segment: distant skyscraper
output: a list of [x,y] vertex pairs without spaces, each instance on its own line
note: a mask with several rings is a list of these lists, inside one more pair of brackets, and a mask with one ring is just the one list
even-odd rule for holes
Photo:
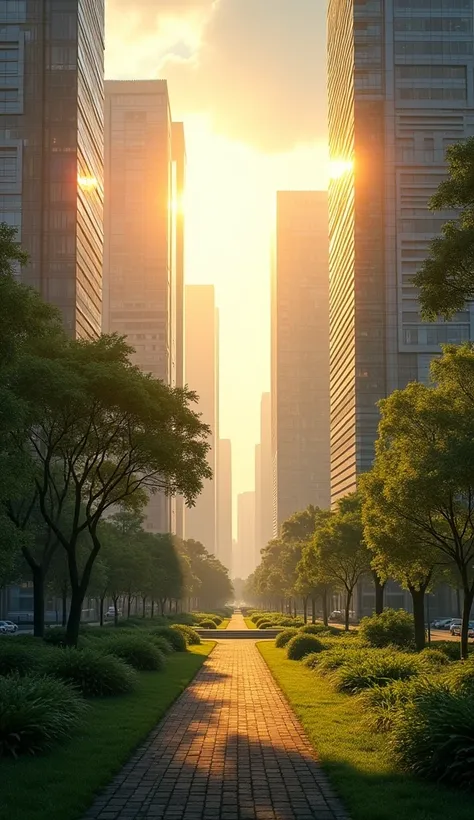
[[[106,81],[105,200],[105,291],[104,330],[125,335],[135,350],[134,361],[143,370],[171,385],[182,382],[182,345],[176,335],[182,327],[183,296],[182,219],[175,220],[176,204],[184,183],[184,139],[179,125],[172,127],[167,85],[164,80],[148,81]],[[174,514],[175,503],[160,494],[149,500],[147,527],[155,531],[168,531],[175,528]],[[172,138],[173,132],[177,139],[173,150]]]
[[72,336],[87,338],[99,336],[101,327],[103,247],[103,150],[104,0],[69,0],[59,3],[54,0],[3,0],[0,5],[0,220],[18,228],[18,238],[31,257],[21,274],[23,281],[37,289],[44,299],[60,307],[66,331]]
[[262,487],[262,469],[261,454],[262,448],[260,443],[255,446],[255,559],[258,566],[260,558],[260,553],[262,538],[262,495],[261,491]]
[[195,507],[185,510],[185,536],[202,542],[209,552],[216,554],[216,531],[217,519],[216,500],[218,483],[215,479],[218,467],[217,449],[218,409],[218,316],[215,305],[214,287],[210,285],[188,285],[185,289],[185,381],[189,388],[199,395],[199,403],[195,409],[202,414],[202,420],[211,427],[210,443],[212,447],[207,458],[214,475],[214,480],[206,481],[202,492],[198,498]]
[[329,333],[328,230],[327,197],[326,192],[278,192],[277,199],[276,256],[272,287],[272,459],[274,472],[273,525],[275,535],[283,521],[295,512],[313,504],[323,507],[329,507]]
[[330,231],[331,347],[331,493],[333,501],[355,489],[357,475],[371,467],[378,422],[378,400],[414,380],[425,381],[431,358],[439,352],[441,343],[469,340],[474,317],[472,306],[459,313],[452,322],[422,323],[412,277],[427,254],[429,242],[452,213],[432,214],[426,204],[445,174],[444,156],[447,146],[474,134],[473,37],[473,0],[330,0],[328,19],[329,128],[332,179],[329,192]]
[[237,499],[238,511],[238,532],[237,543],[234,549],[233,564],[233,577],[247,578],[256,568],[255,549],[255,492],[246,492],[238,495]]
[[232,566],[232,475],[231,452],[231,441],[220,439],[218,443],[217,497],[217,557],[230,571]]
[[256,545],[258,562],[260,558],[260,551],[271,539],[273,535],[273,479],[272,456],[272,430],[271,393],[264,393],[261,400],[260,429],[260,472],[259,491],[260,495],[259,508],[260,523],[259,528],[259,539]]

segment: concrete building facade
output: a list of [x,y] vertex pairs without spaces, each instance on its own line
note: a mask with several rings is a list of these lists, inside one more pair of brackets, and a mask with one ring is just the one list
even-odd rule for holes
[[412,278],[428,252],[429,243],[453,213],[431,213],[427,203],[444,176],[446,147],[474,134],[473,0],[330,0],[328,18],[329,134],[332,179],[329,187],[330,263],[331,417],[331,492],[332,502],[355,489],[357,475],[371,467],[379,417],[377,401],[413,380],[426,381],[431,358],[440,352],[440,343],[473,339],[473,310],[468,306],[449,322],[423,323]]
[[232,456],[231,441],[227,439],[219,439],[218,444],[217,494],[217,556],[223,565],[230,571],[232,566],[232,529],[233,525],[232,504]]
[[295,512],[313,504],[324,508],[329,506],[329,292],[328,269],[328,217],[326,192],[278,192],[277,199],[276,252],[272,283],[272,388],[271,397],[273,488],[273,535],[277,534],[282,522]]
[[218,314],[215,304],[215,293],[213,285],[186,285],[185,290],[185,380],[189,389],[197,393],[199,399],[196,411],[202,414],[202,420],[212,428],[209,440],[211,447],[208,456],[208,463],[212,470],[214,478],[204,482],[204,487],[193,508],[185,509],[185,537],[200,541],[210,553],[217,554],[218,435]]
[[233,577],[245,579],[256,569],[255,546],[255,508],[256,500],[254,491],[250,491],[242,493],[237,496],[237,542],[234,547],[233,564]]
[[23,281],[37,289],[44,299],[60,308],[66,331],[73,337],[93,338],[101,334],[103,234],[104,42],[104,0],[3,0],[0,7],[0,220],[17,227],[19,240],[31,257],[22,272]]

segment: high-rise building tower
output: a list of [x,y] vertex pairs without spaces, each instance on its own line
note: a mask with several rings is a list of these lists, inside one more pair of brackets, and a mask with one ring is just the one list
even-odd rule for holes
[[[182,333],[183,291],[183,222],[176,206],[184,184],[184,136],[178,124],[173,131],[166,81],[160,80],[145,81],[107,81],[105,85],[105,172],[106,192],[105,203],[104,330],[124,335],[135,350],[133,360],[142,370],[172,386],[183,381],[182,344],[177,336]],[[150,499],[147,514],[147,527],[154,531],[176,530],[175,511],[177,502],[158,494]]]
[[452,213],[431,213],[426,205],[445,174],[444,154],[448,145],[474,134],[473,0],[330,0],[328,18],[329,128],[332,177],[329,193],[330,233],[331,442],[331,493],[333,502],[355,488],[357,474],[371,468],[378,422],[378,400],[414,380],[426,380],[430,359],[439,352],[441,342],[459,342],[470,338],[474,315],[468,306],[450,322],[423,323],[412,278],[428,251],[429,242]]
[[274,472],[273,531],[275,535],[286,518],[311,504],[329,507],[329,310],[327,193],[323,192],[279,192],[277,196],[277,222],[275,267],[272,280],[272,459]]
[[212,470],[214,478],[204,482],[204,487],[193,508],[185,509],[185,537],[200,541],[210,553],[216,554],[217,511],[216,506],[218,481],[216,477],[218,466],[217,448],[218,434],[218,315],[215,305],[215,294],[213,285],[187,285],[185,289],[185,380],[190,390],[197,393],[199,400],[196,411],[202,414],[202,421],[211,427],[211,435],[208,440],[211,446],[208,456],[208,462]]
[[0,6],[0,220],[17,227],[19,240],[31,257],[21,274],[23,281],[39,290],[44,299],[60,307],[66,331],[73,337],[93,338],[101,332],[103,245],[103,152],[104,0],[3,0]]
[[222,564],[230,570],[232,565],[232,475],[231,452],[231,441],[226,439],[220,439],[218,443],[217,497],[217,545],[216,554]]
[[233,577],[246,579],[256,569],[255,544],[255,492],[249,491],[238,495],[237,500],[238,515],[237,524],[237,542],[234,546],[233,565]]
[[260,521],[258,527],[259,539],[256,545],[258,562],[260,561],[260,550],[267,545],[273,536],[273,479],[272,456],[272,430],[271,393],[264,393],[261,398],[260,421],[260,471],[258,486],[260,497],[258,506]]

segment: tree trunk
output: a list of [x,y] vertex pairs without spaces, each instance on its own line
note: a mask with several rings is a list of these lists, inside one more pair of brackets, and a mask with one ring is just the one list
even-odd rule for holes
[[104,606],[105,596],[101,596],[100,599],[100,607],[99,611],[100,617],[100,626],[104,626]]
[[82,611],[82,607],[84,596],[80,587],[78,588],[73,588],[71,592],[71,597],[68,621],[67,626],[66,642],[68,646],[76,647],[78,642],[80,623]]
[[346,632],[348,632],[350,628],[350,610],[353,592],[353,589],[347,591],[346,599],[345,612],[345,622],[344,627]]
[[415,639],[415,644],[418,651],[424,650],[426,641],[425,628],[425,596],[426,586],[423,586],[420,590],[413,587],[408,587],[412,598],[414,619]]
[[145,618],[146,616],[146,604],[147,596],[142,596],[142,618]]
[[118,597],[113,597],[114,613],[114,627],[118,627],[119,620],[118,613],[118,605],[117,607],[118,601]]
[[161,616],[164,617],[165,611],[165,609],[166,599],[160,599],[160,608]]
[[328,619],[329,615],[328,608],[328,590],[324,588],[322,595],[322,603],[323,617],[323,621],[325,626],[328,626]]
[[374,585],[375,589],[375,613],[378,615],[382,614],[384,607],[384,595],[385,583],[381,582],[377,573],[373,572]]
[[155,604],[155,600],[153,599],[152,598],[151,607],[151,617],[153,620],[154,616]]
[[34,620],[34,637],[44,637],[45,619],[44,577],[44,572],[42,566],[32,567],[33,583],[33,598]]
[[311,599],[311,620],[312,624],[315,624],[316,620],[316,601],[314,595]]
[[131,594],[128,594],[127,599],[127,618],[129,619],[131,615],[131,601],[132,597]]
[[469,621],[474,595],[474,585],[471,589],[467,584],[464,593],[461,633],[461,658],[465,661],[468,657],[469,652],[468,641]]
[[62,627],[66,627],[67,623],[67,592],[68,590],[66,586],[64,586],[62,592]]
[[305,596],[303,598],[303,610],[304,624],[307,624],[307,610],[308,598],[309,597]]

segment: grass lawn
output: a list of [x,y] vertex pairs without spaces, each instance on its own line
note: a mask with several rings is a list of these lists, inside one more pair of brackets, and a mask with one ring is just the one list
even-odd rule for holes
[[326,679],[307,669],[300,663],[286,660],[285,651],[269,643],[259,643],[258,648],[276,680],[300,719],[336,791],[344,803],[352,820],[397,820],[401,817],[407,820],[471,820],[474,816],[474,795],[468,795],[414,779],[396,769],[387,754],[387,735],[370,733],[364,726],[362,711],[354,697],[334,692]]
[[244,619],[248,629],[255,629],[257,628],[253,621],[249,617],[245,617]]
[[226,629],[230,621],[230,618],[226,618],[228,619],[223,619],[222,623],[217,627],[219,630]]
[[162,674],[150,672],[140,673],[140,686],[134,694],[117,698],[93,700],[81,731],[65,745],[56,747],[52,753],[38,758],[21,758],[17,761],[3,760],[0,764],[0,820],[78,820],[91,804],[95,795],[108,783],[195,675],[214,646],[214,642],[206,642],[201,645],[190,648],[188,652],[172,654],[169,658],[166,672]]

